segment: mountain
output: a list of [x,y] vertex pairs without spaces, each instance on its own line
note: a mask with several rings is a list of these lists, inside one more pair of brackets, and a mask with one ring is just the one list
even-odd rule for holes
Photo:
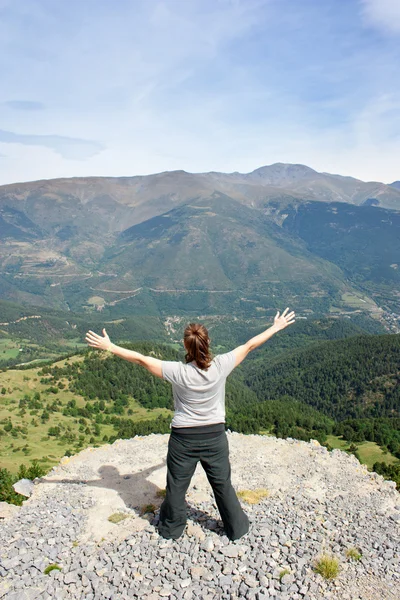
[[397,189],[400,189],[400,181],[396,181],[391,184],[390,185]]
[[388,290],[400,287],[400,212],[386,210],[372,206],[365,206],[356,207],[343,203],[324,204],[315,202],[309,202],[287,210],[288,215],[283,224],[283,228],[289,232],[300,237],[306,244],[308,250],[324,259],[337,265],[348,279],[365,290],[381,306],[388,305],[392,310],[397,311],[397,300],[388,296]]
[[[307,252],[304,245],[263,215],[261,211],[248,208],[226,196],[214,192],[213,197],[195,201],[125,230],[119,237],[116,245],[109,249],[104,256],[105,262],[99,266],[110,269],[119,276],[114,280],[117,286],[121,276],[132,287],[144,286],[161,290],[178,289],[229,292],[241,291],[242,295],[263,294],[271,293],[272,287],[278,296],[308,284],[319,292],[330,286],[339,290],[344,288],[339,270]],[[316,281],[320,281],[319,289]]]
[[[73,178],[7,185],[0,188],[0,298],[33,305],[75,311],[112,307],[118,312],[120,303],[133,314],[174,314],[185,311],[207,314],[229,310],[254,314],[287,300],[313,311],[355,307],[354,302],[369,310],[378,310],[370,288],[359,287],[370,277],[370,272],[349,269],[337,256],[342,228],[330,207],[334,201],[340,213],[354,211],[355,221],[364,214],[362,208],[385,211],[373,213],[368,225],[345,233],[347,254],[368,244],[371,234],[382,241],[382,251],[374,260],[373,273],[386,272],[394,276],[385,280],[389,302],[399,302],[393,287],[397,285],[396,256],[388,262],[388,243],[396,237],[397,211],[400,207],[400,190],[380,183],[367,183],[348,177],[319,173],[305,166],[278,163],[244,174],[167,172],[154,175],[122,178]],[[322,207],[312,225],[329,233],[330,222],[339,235],[335,251],[330,253],[323,246],[325,236],[317,235],[321,247],[311,242],[292,215],[303,215],[303,225],[313,205]],[[387,238],[388,226],[381,219],[396,222]]]
[[[93,177],[49,180],[0,186],[0,210],[20,211],[48,234],[60,235],[62,228],[90,224],[87,237],[95,240],[99,229],[103,233],[115,232],[163,213],[194,198],[207,197],[214,192],[220,192],[250,206],[261,206],[280,199],[304,201],[343,202],[360,205],[372,201],[378,206],[400,210],[400,192],[395,187],[376,182],[365,182],[349,177],[320,173],[306,166],[279,163],[259,168],[248,174],[234,173],[228,174],[215,172],[195,174],[179,171],[168,172],[145,176],[110,178]],[[74,233],[67,230],[63,236]]]

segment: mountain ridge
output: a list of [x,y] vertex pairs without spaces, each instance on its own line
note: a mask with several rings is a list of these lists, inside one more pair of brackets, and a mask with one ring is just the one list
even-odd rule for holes
[[[294,199],[302,200],[306,192],[306,200],[333,201],[341,201],[360,204],[374,194],[380,206],[400,210],[400,193],[395,186],[372,181],[366,182],[351,177],[319,172],[305,165],[285,163],[276,163],[260,167],[248,173],[224,173],[212,171],[207,173],[192,173],[182,170],[169,171],[148,175],[116,177],[101,177],[97,176],[53,179],[11,184],[0,186],[0,201],[2,194],[13,194],[21,200],[32,187],[41,190],[43,194],[51,194],[53,186],[66,186],[72,193],[79,187],[81,199],[85,198],[81,186],[89,187],[85,191],[88,198],[93,198],[100,184],[108,193],[110,186],[115,188],[114,192],[124,205],[129,197],[129,190],[144,200],[148,200],[148,192],[164,197],[173,194],[179,196],[179,188],[182,199],[187,199],[192,195],[217,191],[230,194],[244,202],[250,198],[254,201],[260,200],[260,195],[264,200],[270,200],[279,192],[286,192]],[[296,189],[292,188],[297,182],[309,180],[308,185],[303,185]],[[187,185],[196,192],[187,189]],[[270,189],[266,195],[266,188]]]
[[[306,166],[277,163],[246,174],[191,174],[181,170],[146,176],[118,178],[77,178],[8,185],[0,188],[0,261],[1,297],[9,300],[71,310],[79,310],[121,301],[165,309],[164,299],[149,297],[165,290],[185,293],[197,291],[245,291],[234,299],[235,311],[243,301],[250,307],[254,285],[273,302],[288,290],[278,294],[270,287],[291,272],[297,281],[304,272],[304,280],[314,305],[326,311],[332,306],[341,306],[343,298],[354,298],[360,293],[367,296],[353,302],[367,305],[368,310],[378,311],[375,300],[368,294],[389,297],[390,306],[396,306],[397,298],[393,288],[400,272],[395,250],[391,252],[387,241],[395,234],[400,196],[400,191],[391,186],[318,173]],[[314,211],[329,235],[335,230],[339,244],[343,235],[346,242],[346,255],[339,265],[326,248],[319,248],[309,240],[309,231],[304,225],[312,211],[312,203],[328,208],[328,212]],[[123,250],[121,241],[134,227],[142,241],[131,246],[134,254],[131,266],[126,261],[126,272],[114,269],[108,258]],[[172,214],[181,215],[174,238],[163,237],[144,243],[143,232],[156,220],[166,223]],[[346,263],[372,238],[377,255],[373,270],[363,271],[356,262],[349,274]],[[224,301],[197,297],[189,301],[190,306],[198,305],[203,313],[222,309]],[[377,279],[384,273],[385,295],[375,283],[362,288],[369,272]],[[362,208],[385,211],[376,215],[380,222],[363,221]],[[357,234],[357,245],[352,249],[352,238],[356,230],[351,224],[351,210],[356,213],[355,219],[361,219]],[[244,265],[247,286],[231,285]],[[290,297],[302,295],[304,290],[294,286]],[[147,263],[149,277],[137,276]],[[133,300],[134,295],[144,294],[142,288],[147,288],[146,298]],[[205,218],[193,214],[193,210],[202,211]],[[333,200],[341,206],[330,211]],[[318,243],[324,245],[324,236],[320,235]],[[173,309],[173,297],[166,303]],[[160,265],[164,263],[166,272],[161,273]],[[344,216],[338,228],[339,213]],[[194,236],[200,245],[194,249]],[[318,293],[326,298],[319,302]],[[283,251],[286,255],[282,270]],[[189,305],[184,298],[182,307]]]

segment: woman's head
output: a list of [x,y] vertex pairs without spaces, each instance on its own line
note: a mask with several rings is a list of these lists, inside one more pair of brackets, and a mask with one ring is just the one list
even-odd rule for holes
[[205,370],[209,368],[212,358],[209,346],[210,341],[209,339],[208,332],[205,326],[198,323],[191,323],[186,328],[184,332],[184,345],[187,353],[185,357],[187,363],[194,361],[196,361],[198,367]]

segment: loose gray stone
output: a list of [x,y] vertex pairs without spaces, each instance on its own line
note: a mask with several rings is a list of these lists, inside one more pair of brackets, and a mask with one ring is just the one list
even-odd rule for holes
[[14,491],[26,497],[30,497],[33,493],[34,485],[32,481],[28,479],[22,479],[13,484]]
[[6,570],[7,571],[13,569],[15,569],[20,563],[20,559],[18,555],[12,558],[3,560],[1,563],[2,568]]
[[79,576],[78,571],[71,571],[67,573],[66,573],[64,577],[64,583],[68,585],[72,583],[78,583],[80,580]]
[[1,503],[0,501],[0,519],[5,519],[13,516],[17,514],[21,509],[21,508],[22,507],[11,504],[2,501]]

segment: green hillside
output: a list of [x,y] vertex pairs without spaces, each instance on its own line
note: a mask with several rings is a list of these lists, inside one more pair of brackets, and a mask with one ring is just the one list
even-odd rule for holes
[[317,344],[301,350],[288,352],[285,356],[265,364],[260,353],[257,361],[247,364],[244,380],[249,387],[254,390],[261,400],[274,399],[286,395],[306,403],[336,419],[368,417],[400,416],[400,388],[399,384],[400,344],[400,337],[396,335],[379,335],[377,336],[359,336]]
[[[344,281],[342,272],[336,266],[311,254],[302,241],[293,237],[258,210],[249,208],[221,194],[214,194],[209,199],[197,200],[130,228],[122,233],[117,244],[107,249],[100,271],[110,270],[124,278],[126,285],[132,289],[144,288],[152,293],[152,299],[163,314],[178,311],[222,312],[253,316],[266,305],[277,308],[282,302],[298,305],[298,310],[309,309],[327,312],[333,301],[337,305],[343,304],[343,294],[350,291],[352,285]],[[107,286],[117,290],[120,283],[120,276],[108,282]]]
[[327,205],[316,202],[311,202],[286,211],[289,213],[283,224],[283,228],[304,240],[309,251],[337,265],[352,282],[362,286],[379,304],[397,311],[396,291],[400,284],[400,238],[399,234],[400,222],[400,212],[387,210],[373,206],[355,206],[338,202]]
[[[76,366],[85,363],[85,355],[76,355],[53,364],[51,368],[58,375],[50,377],[47,368],[32,368],[24,370],[15,370],[11,369],[1,373],[0,386],[0,451],[2,458],[2,466],[15,472],[20,464],[28,465],[34,459],[39,459],[46,469],[57,463],[66,452],[74,453],[90,445],[98,445],[118,436],[120,420],[126,417],[138,424],[145,421],[143,433],[149,433],[155,425],[154,420],[158,418],[158,425],[168,432],[171,418],[171,410],[164,408],[146,408],[137,398],[144,399],[141,382],[136,387],[120,392],[118,384],[116,394],[111,393],[112,399],[102,400],[98,398],[91,400],[69,388],[74,388],[73,380],[69,381],[69,371],[80,373]],[[93,373],[94,366],[101,358],[94,356],[82,368],[86,374]],[[160,381],[165,397],[164,405],[170,405],[171,398],[169,386]],[[124,368],[124,362],[119,360],[119,367]],[[111,369],[110,376],[114,378],[115,372]],[[137,371],[138,367],[133,366],[133,372]],[[149,385],[150,376],[145,381]],[[80,385],[77,379],[75,386]],[[94,396],[89,389],[88,394]]]
[[400,459],[400,392],[399,379],[400,337],[396,335],[353,336],[347,339],[314,344],[306,348],[291,351],[272,359],[260,352],[257,359],[244,364],[243,382],[255,392],[262,407],[276,401],[297,402],[307,404],[335,421],[334,427],[323,429],[323,434],[339,436],[348,442],[359,443],[366,441],[374,442]]
[[52,360],[68,354],[72,354],[88,347],[84,340],[86,332],[90,329],[100,331],[105,326],[110,336],[115,339],[135,341],[144,339],[163,342],[170,341],[161,317],[155,316],[111,317],[108,311],[82,314],[33,306],[23,306],[13,303],[0,300],[0,368],[9,367],[21,364]]

